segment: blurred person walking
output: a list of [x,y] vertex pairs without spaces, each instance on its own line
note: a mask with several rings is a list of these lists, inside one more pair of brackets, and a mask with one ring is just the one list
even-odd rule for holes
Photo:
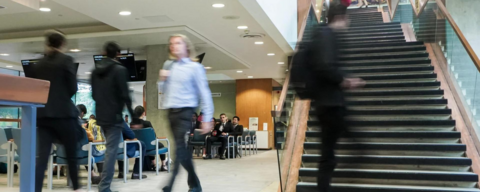
[[169,113],[168,117],[170,122],[171,130],[175,140],[176,149],[173,172],[168,185],[163,188],[163,192],[171,192],[176,177],[181,164],[188,172],[188,184],[190,188],[189,192],[201,192],[202,188],[198,177],[194,169],[192,158],[192,153],[187,149],[185,135],[192,127],[191,119],[195,109],[199,106],[199,99],[201,109],[203,113],[201,127],[203,135],[209,132],[212,124],[209,120],[212,118],[214,109],[211,93],[208,84],[204,67],[197,62],[194,46],[186,35],[176,34],[169,37],[169,55],[170,59],[165,62],[163,68],[159,74],[158,88],[163,94],[162,108],[167,109]]
[[319,26],[314,30],[313,35],[310,41],[300,43],[300,48],[293,58],[292,71],[292,82],[298,95],[303,99],[310,99],[315,100],[314,105],[316,112],[316,116],[320,123],[321,131],[321,156],[319,160],[317,180],[318,192],[331,192],[330,184],[333,173],[336,166],[334,148],[341,134],[347,131],[348,125],[345,119],[346,113],[346,107],[343,90],[348,89],[352,89],[364,86],[365,82],[361,79],[357,78],[348,78],[339,68],[339,42],[336,34],[339,31],[348,29],[349,21],[346,12],[346,6],[342,4],[337,4],[329,8],[328,15],[328,26]]
[[46,50],[45,57],[40,60],[38,64],[33,66],[31,78],[46,80],[50,82],[49,96],[44,108],[37,108],[38,134],[38,147],[35,177],[35,192],[42,192],[44,176],[53,143],[58,141],[65,147],[68,162],[69,176],[72,182],[72,189],[79,192],[80,186],[78,180],[78,167],[76,158],[77,144],[77,136],[80,132],[81,128],[78,120],[79,112],[71,99],[77,90],[76,68],[73,62],[73,58],[62,53],[67,43],[66,37],[61,31],[52,30],[45,33],[46,41]]
[[125,106],[132,117],[131,127],[142,127],[137,123],[139,121],[132,109],[132,101],[129,94],[128,82],[128,72],[126,68],[120,65],[120,62],[115,59],[120,53],[120,46],[113,42],[107,42],[104,47],[104,53],[107,57],[107,59],[102,60],[93,71],[91,77],[92,93],[92,97],[96,104],[96,117],[97,125],[100,125],[103,129],[106,140],[106,150],[103,170],[101,176],[102,178],[98,187],[100,192],[111,192],[110,188],[115,169],[114,167],[117,156],[117,152],[125,123],[122,113]]

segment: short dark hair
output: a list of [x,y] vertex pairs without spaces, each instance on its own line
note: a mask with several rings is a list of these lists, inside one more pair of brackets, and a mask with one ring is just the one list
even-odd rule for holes
[[62,32],[58,30],[52,30],[45,33],[46,43],[48,47],[59,48],[66,42],[66,38],[63,32]]
[[220,116],[221,118],[222,115],[226,116],[226,114],[225,113],[221,113]]
[[139,105],[140,106],[135,107],[134,112],[134,114],[138,117],[140,117],[145,111],[144,107]]
[[193,116],[194,114],[198,119],[198,114],[195,112],[193,112]]
[[240,118],[238,116],[234,116],[232,119],[238,118],[237,119],[239,122],[240,120]]
[[79,104],[76,106],[80,113],[86,114],[87,113],[87,109],[85,105],[81,104]]
[[107,42],[104,46],[104,50],[109,58],[114,58],[119,54],[121,49],[119,45],[117,43],[113,42]]
[[327,18],[328,18],[328,22],[329,24],[333,22],[335,18],[335,16],[340,15],[345,15],[346,13],[347,7],[342,4],[338,4],[338,5],[333,6],[329,8]]

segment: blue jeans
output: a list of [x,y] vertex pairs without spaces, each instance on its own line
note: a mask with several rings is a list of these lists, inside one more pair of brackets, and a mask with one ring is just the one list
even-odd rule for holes
[[110,188],[114,173],[115,169],[115,163],[119,146],[121,136],[123,127],[123,123],[118,124],[111,126],[102,126],[106,139],[106,148],[105,159],[103,169],[101,176],[102,177],[101,181],[98,186],[100,192],[111,192]]
[[[140,159],[136,157],[134,166],[133,171],[134,174],[138,174],[139,172],[139,165]],[[146,148],[145,142],[141,141],[140,142],[142,146],[142,160],[144,160],[145,160]],[[123,172],[124,170],[123,171],[124,162],[122,161],[118,161],[117,164],[118,164],[119,172]],[[139,147],[137,143],[130,143],[126,145],[134,145],[136,150],[139,150]],[[129,155],[128,157],[130,157]],[[146,161],[142,161],[144,162]],[[143,166],[145,166],[144,164]]]

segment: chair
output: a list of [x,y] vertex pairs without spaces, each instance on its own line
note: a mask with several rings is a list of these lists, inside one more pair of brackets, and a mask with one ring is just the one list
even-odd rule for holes
[[[156,168],[156,173],[158,176],[159,172],[159,155],[162,154],[167,154],[169,159],[171,158],[170,153],[170,143],[168,139],[167,138],[163,139],[157,138],[156,137],[155,131],[151,128],[143,128],[145,129],[133,130],[137,139],[144,142],[146,146],[146,152],[145,156],[155,156]],[[159,150],[159,145],[157,144],[161,141],[166,141],[167,145],[167,147],[161,148]],[[170,171],[170,161],[167,161],[167,169],[169,173]]]
[[[119,148],[117,152],[117,160],[125,162],[124,163],[124,169],[123,173],[124,183],[128,182],[127,181],[127,176],[129,169],[129,163],[128,159],[131,158],[139,158],[139,179],[142,180],[143,159],[142,156],[142,146],[140,140],[135,140],[127,141],[123,139],[123,134],[120,139]],[[135,143],[139,145],[139,150],[136,150],[134,155],[130,157],[127,155],[127,144],[129,144],[130,143]]]
[[249,131],[249,135],[251,138],[250,147],[250,151],[252,151],[252,147],[253,147],[253,151],[252,154],[258,154],[258,149],[256,137],[256,130],[251,130]]
[[249,136],[249,131],[248,129],[244,129],[243,134],[242,132],[242,136],[237,136],[240,137],[236,140],[238,141],[239,138],[239,140],[240,155],[241,154],[242,154],[244,150],[242,149],[245,148],[244,156],[245,155],[246,157],[247,146],[249,146],[251,141],[250,134]]
[[[236,157],[236,153],[235,155],[236,149],[235,151],[235,147],[236,145],[238,149],[239,148],[238,145],[238,140],[242,137],[240,136],[237,137],[237,142],[235,142],[235,140],[234,136],[228,136],[227,141],[227,158],[230,159],[230,149],[231,147],[233,151],[233,155],[235,159]],[[240,156],[241,158],[241,153]]]
[[[197,129],[195,130],[194,131],[193,136],[190,140],[188,144],[190,148],[191,147],[193,149],[196,147],[204,150],[206,143],[207,135],[200,132],[202,131]],[[200,154],[201,153],[197,152],[197,156],[200,156]]]
[[[92,183],[91,180],[91,174],[92,166],[96,163],[103,162],[105,157],[104,155],[96,157],[92,156],[93,146],[98,145],[105,144],[105,142],[89,142],[86,132],[84,131],[79,142],[78,141],[79,149],[76,154],[77,164],[80,165],[87,165],[88,172],[87,181],[87,188],[90,192]],[[56,162],[58,166],[62,165],[66,165],[68,164],[65,147],[61,144],[55,143],[56,150],[57,162]],[[49,160],[48,177],[49,182],[47,187],[52,191],[53,173],[53,153],[52,153]],[[60,169],[57,170],[60,172]]]
[[6,133],[4,129],[0,128],[0,162],[6,163],[7,165],[7,187],[13,187],[14,166],[14,161],[18,160],[18,156],[13,154],[15,154],[13,150],[12,151],[13,143],[7,139]]

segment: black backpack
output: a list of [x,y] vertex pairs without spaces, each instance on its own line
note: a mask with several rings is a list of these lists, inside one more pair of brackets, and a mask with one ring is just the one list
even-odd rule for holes
[[290,87],[294,89],[296,93],[296,95],[300,97],[300,99],[313,99],[316,93],[314,88],[315,82],[315,77],[312,69],[310,60],[311,50],[311,46],[312,46],[310,41],[302,41],[299,45],[297,52],[293,56],[291,69],[290,74]]

